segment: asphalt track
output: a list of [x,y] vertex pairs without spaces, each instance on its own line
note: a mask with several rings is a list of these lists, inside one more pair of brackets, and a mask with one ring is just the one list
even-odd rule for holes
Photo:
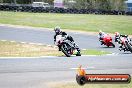
[[[116,44],[116,48],[108,48],[101,46],[100,45],[98,41],[97,35],[88,35],[74,32],[68,32],[69,35],[73,36],[75,40],[82,49],[96,49],[109,51],[114,53],[113,55],[95,56],[69,57],[71,58],[63,57],[46,57],[26,58],[0,58],[0,88],[50,88],[49,82],[60,82],[62,83],[66,81],[75,81],[76,70],[72,69],[75,68],[79,66],[79,65],[83,65],[83,67],[87,68],[87,73],[123,73],[132,74],[132,54],[128,53],[121,52],[118,50],[118,46]],[[0,40],[7,40],[23,42],[27,42],[40,43],[53,45],[53,38],[54,32],[49,30],[43,30],[38,28],[37,30],[33,28],[19,28],[3,26],[0,26]]]

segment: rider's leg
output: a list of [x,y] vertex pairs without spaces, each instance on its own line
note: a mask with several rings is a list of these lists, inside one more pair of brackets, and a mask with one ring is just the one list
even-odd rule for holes
[[76,44],[71,36],[68,36],[67,39],[71,41],[76,49],[77,49],[78,52],[80,52],[80,50],[77,44]]
[[73,44],[75,48],[76,44],[71,36],[68,36],[67,39],[71,41]]
[[74,47],[78,50],[76,51],[80,52],[80,49],[76,43],[74,41]]
[[99,40],[101,43],[102,46],[104,44],[103,39],[104,38],[99,38]]
[[66,38],[72,42],[74,42],[74,39],[70,36],[69,36]]

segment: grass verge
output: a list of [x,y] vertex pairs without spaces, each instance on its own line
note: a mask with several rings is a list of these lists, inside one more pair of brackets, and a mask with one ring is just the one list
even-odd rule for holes
[[90,49],[87,50],[83,50],[80,52],[84,55],[99,55],[112,54],[110,52],[104,51],[99,50],[101,51],[98,50]]
[[[32,44],[25,43],[25,44],[17,42],[4,41],[0,41],[0,57],[30,57],[37,56],[35,57],[42,56],[64,56],[64,55],[63,53],[58,51],[58,48],[57,48],[53,46],[42,45]],[[109,54],[109,52],[100,51],[94,50],[82,50],[82,54],[85,55],[102,55]]]
[[101,15],[83,14],[64,14],[46,13],[37,13],[19,12],[12,12],[0,11],[0,23],[5,24],[20,25],[36,27],[40,27],[53,28],[58,25],[59,26],[63,29],[79,30],[84,31],[89,31],[96,32],[100,30],[102,30],[106,32],[114,33],[114,32],[118,31],[124,34],[132,34],[132,24],[131,26],[132,20],[132,16],[118,15]]
[[24,44],[16,42],[4,41],[0,41],[0,57],[26,57],[41,56],[57,56],[61,54],[61,52],[57,52],[57,49],[53,47],[51,47],[44,45],[27,44],[27,43]]
[[76,83],[67,83],[61,84],[63,83],[59,84],[52,85],[53,87],[54,88],[131,88],[132,86],[132,82],[129,84],[86,84],[83,86],[81,86]]

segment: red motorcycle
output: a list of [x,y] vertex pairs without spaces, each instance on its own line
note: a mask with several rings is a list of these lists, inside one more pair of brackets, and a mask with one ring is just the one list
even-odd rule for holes
[[115,47],[114,43],[112,41],[112,37],[110,35],[106,34],[103,38],[101,42],[102,42],[102,45],[106,45],[108,47],[113,46],[111,47]]

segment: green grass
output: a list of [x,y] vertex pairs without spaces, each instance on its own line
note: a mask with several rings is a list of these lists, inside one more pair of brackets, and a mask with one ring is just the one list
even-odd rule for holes
[[82,53],[84,55],[99,55],[112,54],[109,52],[99,50],[89,49],[87,50],[82,50],[81,54]]
[[[0,41],[0,57],[31,57],[36,56],[34,57],[38,56],[36,57],[41,56],[64,56],[64,55],[63,53],[58,51],[58,48],[56,48],[53,46],[40,45],[32,44],[26,44],[28,43],[23,44],[18,42],[2,41]],[[82,50],[82,55],[102,55],[109,54],[109,52],[105,52],[94,50]]]
[[61,84],[63,83],[54,85],[55,87],[53,88],[132,88],[132,82],[129,84],[86,84],[83,86],[81,86],[76,83],[67,83]]
[[125,34],[132,34],[132,16],[114,15],[101,15],[83,14],[64,14],[46,13],[36,13],[18,12],[6,12],[0,11],[0,23],[5,24],[22,25],[27,26],[40,27],[53,28],[58,25],[59,26],[63,29],[77,30],[88,31],[96,32],[100,30],[102,30],[106,32],[114,33],[114,32],[118,31]]

